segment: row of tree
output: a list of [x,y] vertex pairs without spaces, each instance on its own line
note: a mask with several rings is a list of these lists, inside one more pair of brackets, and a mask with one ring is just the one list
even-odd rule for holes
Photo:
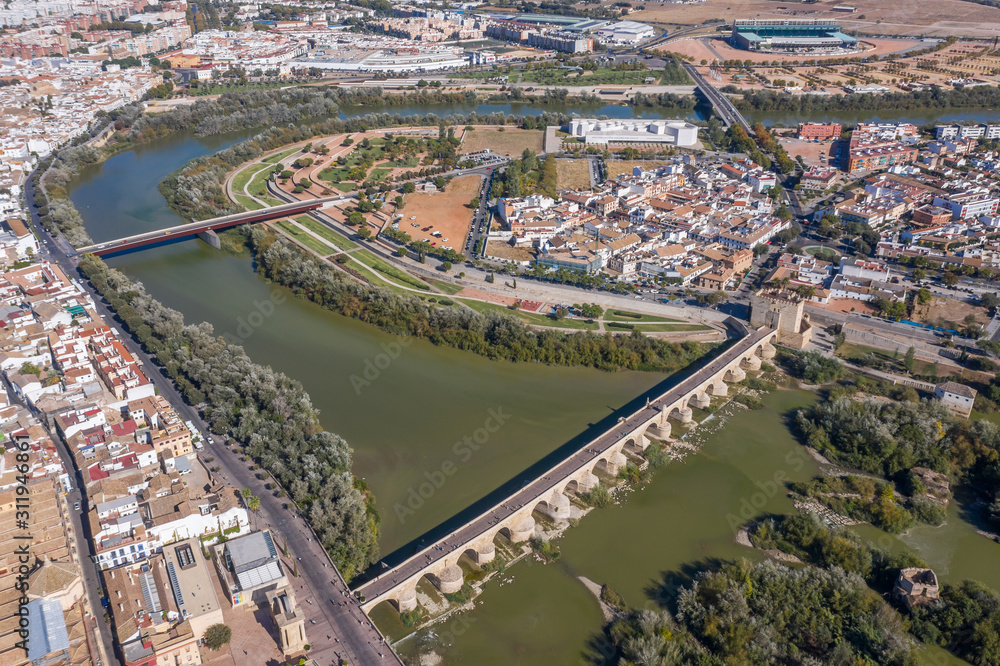
[[686,365],[703,354],[707,347],[694,343],[670,343],[635,332],[629,336],[600,335],[589,332],[568,333],[551,330],[535,331],[512,315],[501,312],[478,313],[468,308],[441,308],[432,306],[413,296],[403,295],[361,283],[317,260],[288,241],[259,226],[244,228],[255,256],[257,269],[265,277],[330,310],[376,326],[390,333],[425,339],[435,344],[466,350],[497,360],[588,366],[609,370],[626,369],[672,372]]
[[741,111],[756,111],[801,113],[839,111],[861,111],[914,110],[928,108],[993,108],[1000,105],[1000,88],[992,86],[979,86],[956,89],[945,89],[935,85],[923,90],[906,93],[831,95],[795,95],[773,90],[748,90],[729,85],[721,88],[721,92],[738,95],[732,98],[733,104]]
[[225,342],[208,324],[185,325],[182,313],[166,307],[147,294],[144,288],[93,255],[84,255],[78,268],[107,301],[125,328],[153,355],[192,405],[204,404],[204,413],[214,433],[230,435],[243,445],[245,452],[273,475],[290,494],[293,501],[301,509],[343,575],[350,579],[377,559],[378,516],[371,496],[351,473],[351,449],[342,438],[321,428],[317,411],[300,383],[268,367],[254,363],[239,346]]

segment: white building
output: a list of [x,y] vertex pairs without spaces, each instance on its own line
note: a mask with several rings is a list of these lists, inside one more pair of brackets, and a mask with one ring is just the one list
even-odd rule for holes
[[941,384],[935,387],[935,397],[954,414],[967,418],[971,415],[974,403],[977,393],[975,389],[959,383],[949,381]]
[[698,127],[682,120],[605,119],[605,120],[578,118],[570,122],[568,130],[572,136],[583,138],[585,143],[604,145],[611,143],[668,143],[680,146],[694,146],[698,141]]
[[597,32],[598,36],[603,40],[620,44],[629,44],[638,42],[655,36],[655,30],[650,26],[645,24],[632,21],[623,21],[600,28]]
[[840,263],[840,271],[842,275],[853,277],[863,278],[881,281],[888,281],[890,277],[890,271],[888,266],[877,262],[867,261],[863,259],[854,259],[843,256]]

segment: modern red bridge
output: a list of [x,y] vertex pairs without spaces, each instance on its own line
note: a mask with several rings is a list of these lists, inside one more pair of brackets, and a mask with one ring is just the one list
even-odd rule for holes
[[351,197],[351,195],[336,196],[283,204],[267,208],[210,219],[134,235],[106,242],[78,248],[78,254],[94,254],[99,256],[132,250],[144,246],[200,235],[207,241],[217,246],[217,238],[214,243],[209,238],[215,235],[211,232],[240,225],[278,219],[310,211]]

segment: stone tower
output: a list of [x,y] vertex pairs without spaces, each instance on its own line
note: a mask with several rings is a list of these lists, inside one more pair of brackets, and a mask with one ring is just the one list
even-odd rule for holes
[[304,651],[307,641],[304,626],[304,613],[297,607],[293,592],[289,586],[268,591],[266,597],[275,626],[279,635],[280,648],[285,656]]
[[750,307],[750,323],[754,328],[767,327],[777,330],[776,342],[801,350],[812,338],[812,328],[808,319],[808,315],[804,315],[804,299],[792,292],[773,290],[761,290],[752,295]]

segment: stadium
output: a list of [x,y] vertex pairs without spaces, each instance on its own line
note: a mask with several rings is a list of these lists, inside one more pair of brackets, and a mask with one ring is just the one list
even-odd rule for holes
[[842,32],[841,27],[837,22],[829,20],[785,19],[747,19],[734,21],[730,38],[730,43],[733,47],[744,50],[770,52],[847,52],[859,50],[859,43],[857,39]]

